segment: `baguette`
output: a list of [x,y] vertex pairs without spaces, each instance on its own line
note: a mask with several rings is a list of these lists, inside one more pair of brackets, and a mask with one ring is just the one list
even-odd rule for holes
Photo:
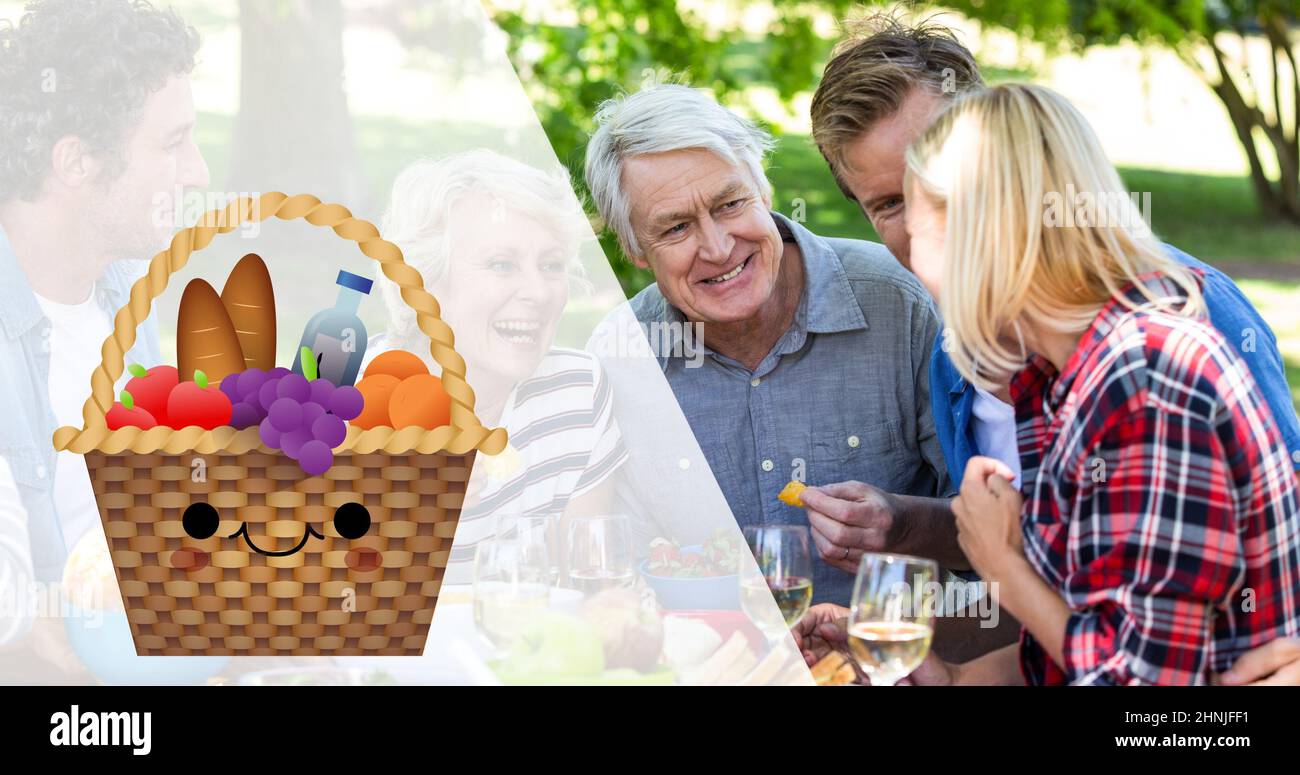
[[203,279],[189,281],[183,292],[178,313],[177,338],[177,361],[180,378],[184,381],[192,381],[196,370],[203,370],[211,384],[218,384],[224,377],[244,370],[244,359],[233,323],[215,290]]
[[238,262],[227,280],[221,295],[221,300],[232,323],[240,344],[244,363],[242,369],[255,368],[270,370],[275,366],[276,346],[276,318],[274,294],[270,276],[264,261],[256,253],[249,253]]

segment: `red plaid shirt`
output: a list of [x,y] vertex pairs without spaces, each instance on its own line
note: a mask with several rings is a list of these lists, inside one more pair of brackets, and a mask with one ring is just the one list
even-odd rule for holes
[[[1205,322],[1153,310],[1133,311],[1114,300],[1102,309],[1061,373],[1038,356],[1012,379],[1025,497],[1022,525],[1026,555],[1033,566],[1064,598],[1072,611],[1066,627],[1063,665],[1056,665],[1030,634],[1022,629],[1020,659],[1025,680],[1032,684],[1200,684],[1229,667],[1245,650],[1300,631],[1300,512],[1294,468],[1248,368],[1220,333]],[[1177,286],[1158,278],[1148,283],[1175,297]],[[1146,300],[1132,289],[1128,296],[1139,305]]]

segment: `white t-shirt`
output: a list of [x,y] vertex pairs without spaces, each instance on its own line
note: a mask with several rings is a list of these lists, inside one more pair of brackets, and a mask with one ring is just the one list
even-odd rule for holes
[[[112,333],[112,322],[108,314],[98,303],[96,289],[86,300],[76,304],[60,304],[36,295],[36,300],[51,324],[49,340],[50,352],[49,397],[57,426],[83,427],[82,407],[90,394],[90,376],[102,359],[101,351],[104,341]],[[65,450],[57,454],[55,476],[55,504],[69,552],[89,529],[97,529],[100,521],[93,490],[84,458],[80,455]]]
[[[981,454],[998,460],[1006,464],[1016,474],[1012,485],[1019,490],[1021,483],[1021,467],[1017,444],[1015,413],[1014,407],[977,386],[972,409],[975,440]],[[953,472],[953,477],[959,481],[964,472]]]

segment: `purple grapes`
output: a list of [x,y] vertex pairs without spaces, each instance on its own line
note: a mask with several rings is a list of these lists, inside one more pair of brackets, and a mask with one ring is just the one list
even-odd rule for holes
[[328,406],[332,413],[344,420],[351,420],[359,416],[363,408],[364,399],[359,390],[351,386],[336,388],[331,397]]
[[227,377],[220,386],[233,403],[231,424],[237,428],[258,427],[261,441],[267,447],[280,450],[298,463],[306,475],[317,476],[325,473],[333,464],[333,449],[346,441],[347,421],[359,416],[364,404],[362,394],[352,386],[338,388],[322,377],[311,381],[285,368],[277,367],[269,370],[253,368]]
[[270,407],[267,416],[272,426],[283,433],[289,433],[296,430],[302,425],[303,415],[303,405],[291,398],[278,398]]
[[298,460],[304,472],[312,476],[321,475],[331,467],[333,462],[333,454],[330,446],[324,441],[313,439],[302,444],[299,454]]

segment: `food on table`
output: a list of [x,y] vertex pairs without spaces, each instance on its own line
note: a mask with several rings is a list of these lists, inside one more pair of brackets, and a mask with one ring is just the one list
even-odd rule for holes
[[582,612],[585,619],[595,627],[603,643],[606,667],[615,668],[631,668],[643,672],[652,671],[659,661],[665,632],[660,618],[654,610],[643,605],[641,595],[631,589],[608,589],[593,596],[583,603]]
[[399,428],[414,426],[425,428],[436,428],[450,424],[450,398],[443,388],[441,378],[427,373],[404,378],[390,396],[388,412],[392,427]]
[[83,611],[124,611],[123,604],[106,537],[102,530],[88,530],[72,549],[64,566],[62,581],[70,603]]
[[679,578],[696,578],[734,575],[738,572],[741,546],[733,531],[720,527],[712,533],[698,551],[684,550],[673,541],[663,538],[657,538],[651,542],[646,570],[651,575]]
[[790,506],[798,508],[803,507],[801,496],[802,492],[808,487],[805,484],[797,480],[790,480],[781,491],[778,495],[778,499]]
[[399,378],[384,374],[364,377],[355,387],[363,396],[363,410],[351,423],[364,430],[382,426],[393,427],[388,413],[389,399],[400,384]]
[[276,345],[276,317],[274,295],[270,277],[265,262],[256,253],[249,253],[239,261],[229,276],[220,297],[235,330],[242,352],[244,362],[240,369],[255,368],[266,370],[274,368]]
[[235,328],[220,298],[210,284],[199,278],[189,282],[183,292],[178,313],[177,346],[178,371],[182,380],[188,381],[195,372],[202,371],[212,383],[220,383],[226,376],[244,371],[245,365],[244,357]]
[[830,651],[811,668],[811,673],[818,686],[836,686],[852,684],[856,678],[856,672],[851,661],[842,653],[837,651]]
[[209,430],[221,426],[229,424],[232,418],[233,405],[229,397],[215,386],[210,385],[207,375],[201,370],[194,371],[193,380],[179,383],[171,392],[168,399],[166,412],[170,427],[181,428],[196,426]]
[[701,620],[684,616],[676,616],[669,614],[662,619],[663,633],[663,652],[666,663],[679,672],[683,672],[702,663],[723,644],[723,639],[716,629]]
[[303,349],[307,349],[313,357],[317,374],[337,386],[350,386],[354,384],[364,357],[367,340],[366,328],[356,313],[362,299],[370,293],[373,284],[370,279],[341,270],[335,280],[340,290],[334,306],[316,313],[309,321],[303,333],[292,370],[298,374],[304,374]]
[[390,350],[377,355],[366,367],[364,376],[368,377],[378,374],[386,374],[402,380],[412,376],[430,374],[429,370],[423,360],[413,353],[403,350]]
[[740,632],[734,632],[724,644],[702,663],[682,674],[682,683],[690,685],[727,685],[739,683],[758,663],[758,658],[753,652],[745,635]]
[[120,400],[114,404],[106,414],[105,418],[107,426],[110,430],[117,430],[124,427],[136,427],[144,429],[155,427],[158,423],[150,412],[136,405],[131,393],[124,389],[120,394]]
[[179,382],[179,373],[175,367],[164,365],[155,366],[147,370],[139,364],[131,364],[127,371],[134,376],[125,384],[125,390],[130,393],[136,406],[148,412],[158,425],[170,425],[166,414],[167,399]]

